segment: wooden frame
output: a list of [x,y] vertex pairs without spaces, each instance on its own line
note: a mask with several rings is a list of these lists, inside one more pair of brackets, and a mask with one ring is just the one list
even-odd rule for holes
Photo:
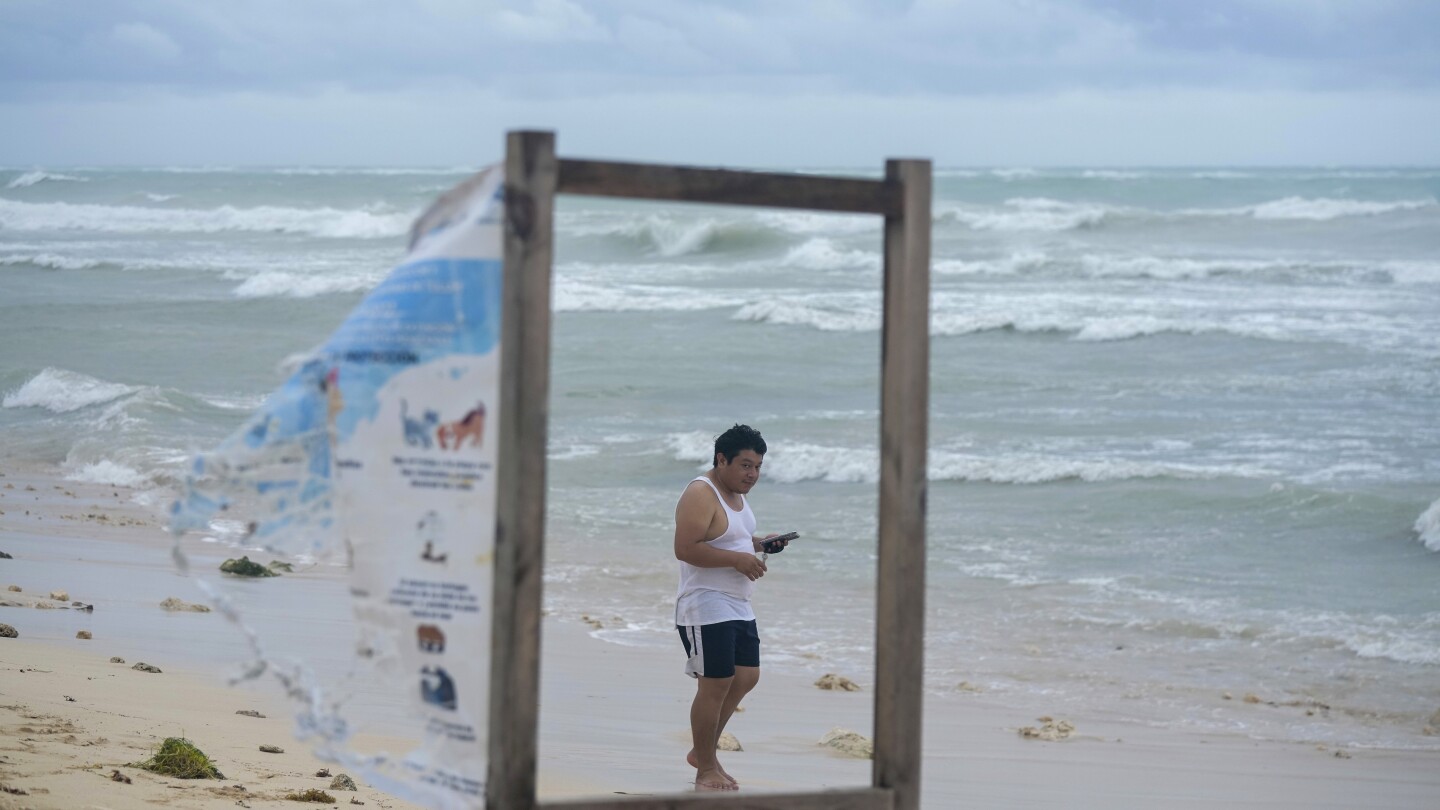
[[792,794],[702,794],[547,802],[542,807],[570,810],[677,810],[715,806],[783,810],[919,810],[920,785],[925,561],[926,455],[928,435],[929,297],[931,166],[927,160],[888,160],[880,180],[564,159],[556,157],[554,132],[512,131],[507,136],[498,490],[486,806],[494,810],[535,809],[542,574],[546,485],[554,196],[559,193],[879,214],[884,217],[884,295],[882,337],[874,752],[871,787]]

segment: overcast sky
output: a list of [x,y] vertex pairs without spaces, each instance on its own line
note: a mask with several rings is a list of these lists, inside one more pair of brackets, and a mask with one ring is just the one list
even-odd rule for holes
[[562,155],[756,166],[872,165],[889,156],[926,156],[943,166],[1359,164],[1440,164],[1440,0],[657,0],[108,0],[0,0],[0,165],[260,164],[477,165],[498,158],[506,128],[555,128]]

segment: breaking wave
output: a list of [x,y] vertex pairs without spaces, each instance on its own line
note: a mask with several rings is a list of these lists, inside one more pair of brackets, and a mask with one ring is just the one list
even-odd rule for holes
[[283,272],[264,272],[247,278],[233,290],[234,297],[246,299],[287,297],[292,298],[307,298],[330,294],[368,291],[376,285],[382,277],[378,274],[326,275],[298,274]]
[[1435,199],[1406,200],[1383,202],[1345,199],[1288,197],[1251,206],[1229,209],[1195,210],[1181,213],[1192,213],[1200,215],[1232,215],[1247,216],[1263,220],[1328,221],[1344,217],[1363,216],[1374,216],[1397,212],[1411,211],[1436,207]]
[[1440,552],[1440,499],[1436,499],[1429,508],[1418,517],[1413,527],[1419,540],[1428,550]]
[[0,405],[7,408],[37,407],[56,413],[66,413],[109,402],[134,393],[140,389],[135,387],[106,381],[63,369],[46,368],[18,389],[6,395]]
[[6,188],[15,189],[29,187],[44,182],[88,182],[88,178],[36,170],[24,173],[11,180]]
[[[932,449],[929,459],[927,478],[932,481],[981,482],[1026,485],[1065,481],[1102,482],[1152,478],[1207,479],[1226,477],[1259,478],[1270,474],[1263,468],[1245,465],[1201,465],[1116,459],[1082,460],[1039,454],[1009,453],[993,456]],[[765,460],[765,478],[782,483],[817,481],[832,483],[876,483],[879,476],[878,449],[776,442],[771,444]],[[708,467],[714,439],[710,435],[697,431],[667,436],[667,445],[676,460],[692,462]]]
[[188,209],[58,203],[28,203],[0,199],[0,228],[16,231],[41,231],[72,230],[113,233],[187,233],[264,232],[299,234],[327,238],[373,239],[398,237],[407,233],[413,214],[325,208],[310,209],[273,206],[238,208],[228,205],[213,209]]
[[991,231],[1041,231],[1056,232],[1096,227],[1119,210],[1101,204],[1073,203],[1045,198],[1014,198],[1006,201],[1002,208],[977,208],[956,205],[943,208],[936,215],[936,220],[955,222],[974,230]]
[[37,254],[15,254],[0,256],[0,266],[28,265],[53,270],[78,270],[89,269],[100,266],[102,262],[96,260],[72,258],[50,253],[39,253]]

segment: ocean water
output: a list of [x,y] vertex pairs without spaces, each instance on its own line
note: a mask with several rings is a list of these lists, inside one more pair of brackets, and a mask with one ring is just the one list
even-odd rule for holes
[[[937,169],[935,190],[927,673],[931,712],[979,699],[1042,715],[1082,711],[1148,724],[1320,743],[1440,750],[1440,738],[1422,734],[1440,693],[1440,169]],[[836,671],[868,684],[873,669],[880,225],[867,217],[563,198],[558,211],[546,603],[556,614],[600,620],[596,636],[620,644],[673,646],[672,509],[684,482],[705,468],[713,435],[737,421],[761,428],[772,448],[752,502],[765,530],[802,532],[757,589],[767,665],[801,673]],[[220,441],[401,257],[408,222],[428,201],[472,169],[14,168],[0,170],[0,459],[77,479],[128,485],[161,509],[186,454]]]

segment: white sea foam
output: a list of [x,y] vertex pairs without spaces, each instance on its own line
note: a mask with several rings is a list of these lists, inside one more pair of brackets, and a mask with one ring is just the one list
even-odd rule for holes
[[1257,176],[1251,173],[1229,170],[1208,170],[1190,173],[1190,177],[1198,179],[1250,179]]
[[1262,220],[1328,221],[1344,217],[1361,216],[1373,216],[1396,212],[1417,210],[1436,207],[1435,199],[1415,199],[1384,202],[1333,198],[1305,198],[1293,196],[1242,208],[1189,212],[1201,214],[1210,213],[1247,215]]
[[1145,178],[1147,175],[1141,172],[1124,170],[1108,170],[1099,169],[1095,170],[1086,170],[1081,173],[1081,176],[1087,179],[1116,180],[1132,180]]
[[1437,499],[1418,517],[1413,527],[1419,541],[1432,551],[1440,552],[1440,499]]
[[10,181],[6,188],[15,189],[29,187],[44,182],[53,182],[57,181],[70,182],[88,182],[88,178],[36,170],[21,174]]
[[[926,477],[933,481],[961,481],[1032,485],[1070,480],[1098,482],[1154,478],[1205,479],[1225,477],[1262,478],[1273,473],[1256,465],[1204,465],[1119,459],[1084,460],[1042,454],[1008,453],[993,456],[932,449]],[[876,483],[879,477],[878,449],[829,446],[797,442],[771,442],[763,474],[774,482],[821,481],[831,483]],[[698,431],[667,436],[667,443],[677,460],[690,461],[707,468],[714,438]]]
[[991,170],[992,175],[1004,180],[1016,180],[1031,179],[1039,176],[1039,172],[1032,168],[1022,168],[996,168]]
[[1043,251],[1026,250],[1014,252],[1008,256],[992,259],[965,260],[959,259],[942,259],[933,262],[933,270],[939,275],[1011,275],[1043,268],[1052,261]]
[[1074,203],[1045,198],[1014,198],[1005,201],[1003,208],[978,208],[967,205],[952,205],[941,208],[937,213],[937,219],[955,222],[975,230],[990,231],[1029,231],[1058,232],[1097,226],[1116,210],[1100,204]]
[[695,311],[741,305],[746,299],[737,293],[701,291],[694,288],[641,285],[606,285],[563,279],[555,284],[553,307],[556,312],[582,312]]
[[732,316],[733,320],[760,322],[781,325],[792,325],[807,326],[823,331],[874,331],[880,328],[880,317],[878,311],[841,308],[830,308],[782,299],[769,299],[747,304],[741,308]]
[[50,253],[40,253],[38,254],[13,254],[0,256],[0,265],[10,266],[27,264],[53,270],[78,270],[94,268],[102,263],[96,260],[68,257]]
[[842,248],[828,238],[814,237],[788,251],[781,261],[784,266],[810,270],[830,270],[839,268],[866,267],[878,268],[881,260],[879,252]]
[[358,209],[269,207],[241,208],[227,206],[211,209],[156,208],[59,203],[28,203],[0,199],[0,228],[18,231],[72,230],[115,233],[186,233],[265,232],[302,234],[325,238],[392,238],[407,234],[412,215],[407,213],[380,212]]
[[879,234],[880,224],[874,217],[863,215],[814,212],[784,211],[763,211],[755,214],[756,221],[769,228],[797,235],[843,235],[873,232]]
[[148,192],[144,194],[145,198],[153,202],[165,202],[176,198],[180,195],[171,194],[152,193]]
[[264,272],[248,278],[232,291],[237,298],[272,298],[276,297],[307,298],[329,294],[367,291],[379,282],[380,276],[368,274],[330,275],[299,274],[283,272]]
[[104,460],[86,465],[65,475],[65,480],[129,487],[139,487],[152,482],[149,477],[127,466],[108,460]]
[[39,407],[56,413],[66,413],[109,402],[136,392],[137,388],[117,383],[108,382],[64,369],[46,368],[15,391],[6,395],[0,404],[7,408]]

